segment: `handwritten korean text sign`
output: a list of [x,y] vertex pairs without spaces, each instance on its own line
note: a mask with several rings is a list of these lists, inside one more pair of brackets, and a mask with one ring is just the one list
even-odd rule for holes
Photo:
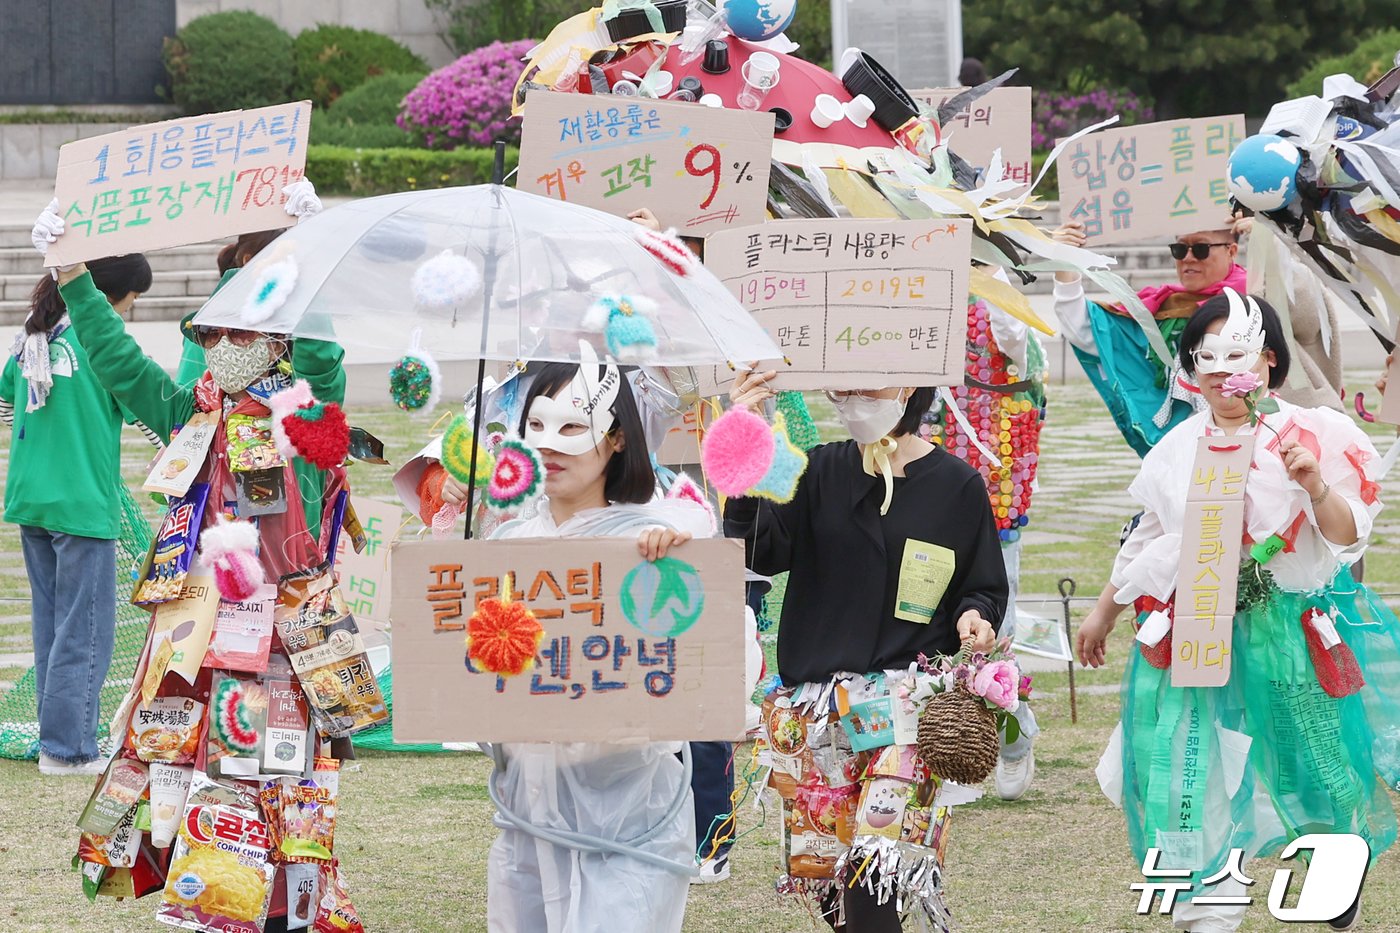
[[[951,137],[949,144],[952,151],[975,167],[986,167],[999,148],[1006,178],[1028,185],[1031,179],[1031,133],[1032,91],[1030,87],[997,87],[948,120],[942,127],[944,134]],[[922,105],[930,105],[937,108],[966,88],[938,88],[913,91],[912,96]]]
[[1135,242],[1147,239],[1165,240],[1182,234],[1225,228],[1229,212],[1227,178],[1229,154],[1244,137],[1243,116],[1237,115],[1153,123],[1101,131],[1078,140],[1061,154],[1056,164],[1063,218],[1084,222],[1090,246]]
[[766,328],[792,362],[767,361],[779,371],[777,385],[784,389],[861,388],[962,384],[966,335],[966,306],[972,233],[970,221],[954,219],[899,221],[830,219],[781,221],[713,235],[707,239],[706,263]]
[[534,91],[527,98],[524,115],[518,183],[521,190],[589,206],[620,216],[644,207],[653,211],[663,225],[693,236],[764,221],[775,118],[770,113],[711,108],[696,104],[644,99]]
[[284,211],[283,187],[303,177],[311,105],[305,101],[256,109],[203,115],[150,124],[66,144],[61,148],[54,192],[67,230],[48,250],[47,265],[68,264],[101,257],[195,243],[243,233],[285,227],[296,221]]
[[[691,541],[654,566],[638,556],[634,538],[400,542],[393,547],[394,729],[396,741],[579,741],[732,739],[743,733],[745,719],[743,563],[742,542],[724,539]],[[477,602],[502,597],[509,574],[512,600],[526,604],[545,630],[534,668],[512,679],[477,670],[467,654],[467,628]]]

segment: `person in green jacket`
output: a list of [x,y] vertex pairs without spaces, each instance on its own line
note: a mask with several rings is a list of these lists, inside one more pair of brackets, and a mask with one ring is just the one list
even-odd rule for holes
[[[55,281],[46,273],[33,291],[30,313],[0,376],[0,418],[12,426],[10,458],[5,485],[5,520],[20,526],[21,544],[32,596],[31,625],[35,657],[34,668],[39,727],[39,770],[47,775],[100,773],[103,764],[97,742],[100,694],[113,653],[116,621],[116,553],[121,531],[120,431],[130,416],[101,383],[67,315]],[[89,278],[92,301],[117,322],[152,284],[152,271],[144,255],[132,254],[92,261]]]

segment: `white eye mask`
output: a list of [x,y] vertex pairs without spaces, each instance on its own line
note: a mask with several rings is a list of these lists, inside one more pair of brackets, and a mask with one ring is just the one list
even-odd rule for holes
[[1203,374],[1233,374],[1252,370],[1263,351],[1264,340],[1262,312],[1253,297],[1242,297],[1230,287],[1223,290],[1229,302],[1229,314],[1219,334],[1206,334],[1192,354],[1197,372]]
[[[594,450],[603,442],[614,420],[612,409],[621,386],[621,376],[616,366],[608,365],[601,379],[596,378],[596,364],[584,362],[573,380],[556,398],[541,394],[533,399],[527,416],[525,441],[537,450],[549,450],[566,455],[582,455]],[[564,433],[570,427],[584,429],[576,432]]]

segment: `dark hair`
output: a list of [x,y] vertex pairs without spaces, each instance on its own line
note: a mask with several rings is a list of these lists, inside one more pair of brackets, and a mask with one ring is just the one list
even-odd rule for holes
[[915,388],[907,401],[904,413],[892,432],[891,436],[896,438],[917,433],[924,414],[932,407],[936,392],[932,387]]
[[[1204,302],[1188,320],[1180,335],[1179,358],[1182,369],[1189,375],[1195,375],[1195,363],[1191,353],[1198,346],[1212,323],[1229,317],[1229,297],[1221,293]],[[1268,387],[1275,390],[1285,383],[1290,365],[1290,353],[1279,316],[1269,303],[1257,296],[1252,296],[1262,312],[1264,339],[1264,348],[1273,352],[1275,356],[1275,363],[1270,372]]]
[[264,248],[283,233],[284,229],[278,229],[241,234],[236,241],[223,247],[217,256],[217,267],[221,276],[230,270],[244,266]]
[[[153,279],[151,267],[143,253],[134,253],[88,261],[86,265],[96,287],[114,304],[133,292],[141,295],[150,289]],[[57,283],[48,272],[35,285],[30,297],[31,314],[24,324],[25,333],[31,335],[48,331],[56,325],[66,311],[66,307],[59,292]]]
[[[605,496],[609,502],[641,504],[651,501],[655,496],[656,480],[652,467],[643,424],[628,380],[624,371],[616,400],[610,412],[614,417],[608,433],[621,431],[624,447],[610,458],[605,473]],[[580,364],[553,362],[541,365],[537,371],[532,365],[526,372],[533,377],[524,402],[519,430],[523,436],[533,400],[542,395],[550,397],[570,383],[578,372]]]
[[967,57],[961,64],[958,79],[961,85],[967,87],[974,87],[986,82],[988,78],[985,66],[981,61],[975,58]]

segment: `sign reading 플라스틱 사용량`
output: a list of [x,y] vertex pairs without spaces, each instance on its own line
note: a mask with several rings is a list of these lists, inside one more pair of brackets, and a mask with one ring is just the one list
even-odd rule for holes
[[[394,739],[399,742],[444,741],[526,741],[731,740],[743,733],[745,722],[744,572],[742,542],[726,539],[692,540],[655,563],[640,558],[634,537],[398,542],[393,551]],[[467,628],[478,603],[502,597],[508,582],[511,601],[525,604],[544,630],[532,669],[505,678],[477,668],[468,653]]]
[[297,220],[286,213],[282,189],[303,176],[311,109],[308,100],[255,109],[196,116],[141,126],[69,143],[61,147],[54,189],[66,230],[48,250],[46,265],[64,265],[97,258],[207,241],[237,234],[289,226]]
[[[711,235],[706,242],[705,264],[757,318],[792,362],[764,361],[761,368],[779,370],[775,386],[784,389],[864,389],[897,386],[962,384],[965,353],[966,313],[972,232],[970,220],[944,218],[906,221],[835,219],[779,221]],[[734,377],[721,367],[702,371],[702,394],[712,394]]]
[[642,98],[572,94],[535,90],[526,97],[517,183],[521,190],[591,207],[622,217],[641,208],[649,208],[662,224],[692,237],[764,221],[775,123],[771,113],[705,107],[695,104]]

